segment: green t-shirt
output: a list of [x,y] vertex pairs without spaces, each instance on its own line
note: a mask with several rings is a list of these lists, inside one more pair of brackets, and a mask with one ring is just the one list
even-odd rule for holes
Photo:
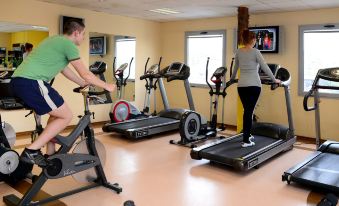
[[48,38],[44,40],[29,54],[15,71],[12,77],[22,77],[35,80],[42,80],[48,82],[52,79],[66,67],[69,63],[69,62],[80,58],[78,49],[76,45],[70,40],[63,36],[57,35]]

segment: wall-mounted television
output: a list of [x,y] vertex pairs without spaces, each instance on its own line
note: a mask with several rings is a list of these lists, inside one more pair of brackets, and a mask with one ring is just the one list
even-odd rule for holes
[[99,36],[97,37],[90,37],[89,50],[90,55],[105,55],[106,53],[106,36]]
[[260,27],[249,27],[249,30],[255,32],[256,36],[256,42],[255,47],[263,53],[278,53],[279,51],[279,26],[262,26]]
[[83,18],[74,17],[66,16],[60,16],[59,25],[60,25],[59,32],[61,34],[63,34],[63,31],[64,23],[71,19],[76,19],[74,20],[80,21],[84,23],[85,23]]

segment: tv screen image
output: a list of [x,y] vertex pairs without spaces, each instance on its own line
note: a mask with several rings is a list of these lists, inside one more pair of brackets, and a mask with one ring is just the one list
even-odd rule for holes
[[90,50],[90,55],[105,55],[106,53],[106,38],[105,36],[102,36],[98,37],[90,37],[90,46],[89,44]]
[[249,30],[255,32],[256,37],[256,41],[255,48],[256,48],[262,52],[265,53],[278,53],[279,49],[279,26],[267,26],[265,27],[250,27]]

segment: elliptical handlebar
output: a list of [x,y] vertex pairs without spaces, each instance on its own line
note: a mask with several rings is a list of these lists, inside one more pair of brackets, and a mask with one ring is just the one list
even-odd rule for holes
[[126,82],[130,75],[131,66],[134,59],[134,57],[132,57],[129,64],[129,68],[127,77],[123,80],[123,84],[126,85]]
[[144,74],[146,74],[147,68],[148,63],[150,59],[150,57],[148,57],[146,62],[144,70]]
[[[238,82],[238,79],[231,79],[227,82],[226,83],[224,87],[223,92],[225,94],[227,88],[233,84]],[[230,71],[230,78],[232,77],[233,71],[233,66],[234,60],[235,58],[233,57],[231,62]]]
[[236,58],[233,57],[231,62],[230,71],[230,79],[232,77],[233,71],[233,67],[234,59]]
[[225,87],[224,86],[224,91],[230,86],[236,83],[238,83],[238,79],[232,79],[228,81],[227,80]]
[[116,74],[115,61],[116,63],[116,57],[114,57],[113,64],[113,77],[116,79],[116,83],[118,80],[115,74]]
[[[210,57],[207,58],[206,69],[206,74],[205,78],[206,82],[210,89],[210,91],[213,91],[213,89],[208,80],[208,70]],[[214,76],[210,77],[213,78],[213,77]]]

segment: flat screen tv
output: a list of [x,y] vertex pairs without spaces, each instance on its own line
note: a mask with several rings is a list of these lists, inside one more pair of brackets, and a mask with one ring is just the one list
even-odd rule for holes
[[90,47],[89,51],[90,55],[105,55],[106,53],[106,36],[100,36],[96,37],[90,37],[90,43],[89,47]]
[[263,26],[261,27],[250,27],[249,30],[255,32],[256,36],[256,42],[255,47],[263,53],[278,53],[279,51],[279,26]]
[[71,19],[74,19],[82,22],[85,23],[83,18],[74,17],[66,16],[60,16],[60,24],[59,22],[60,28],[59,27],[60,34],[63,34],[63,31],[64,23]]

